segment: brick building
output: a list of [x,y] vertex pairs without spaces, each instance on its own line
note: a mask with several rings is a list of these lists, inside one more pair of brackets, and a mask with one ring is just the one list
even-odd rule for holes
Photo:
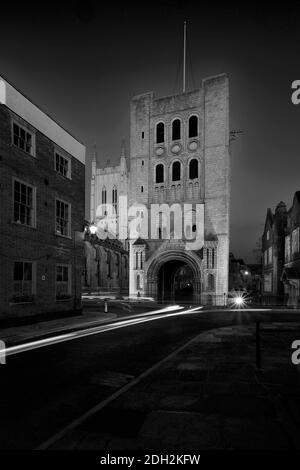
[[[222,304],[228,289],[230,168],[229,161],[229,96],[227,76],[223,74],[203,80],[201,89],[157,99],[152,92],[134,97],[131,102],[130,121],[130,154],[128,163],[122,150],[119,166],[99,169],[94,158],[91,186],[91,219],[103,227],[111,216],[106,209],[106,205],[119,203],[121,197],[127,196],[128,220],[135,223],[135,235],[129,234],[129,290],[131,296],[144,295],[163,301],[186,299],[204,303],[216,302]],[[122,232],[121,239],[128,237],[121,228],[128,224],[121,211],[114,213],[117,223],[117,232]],[[192,245],[191,240],[198,240]]]
[[61,126],[4,79],[0,77],[0,192],[1,198],[0,231],[1,246],[0,251],[0,318],[7,318],[61,312],[80,309],[81,289],[81,279],[83,268],[83,246],[79,242],[80,234],[83,230],[85,198],[85,147]]
[[262,299],[264,303],[284,303],[284,288],[281,277],[284,261],[285,230],[287,222],[287,209],[285,203],[281,201],[277,206],[274,213],[270,208],[267,211],[263,235],[262,236]]

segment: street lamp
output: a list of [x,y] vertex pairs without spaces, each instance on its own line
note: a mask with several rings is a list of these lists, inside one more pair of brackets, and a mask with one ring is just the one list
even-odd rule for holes
[[89,227],[89,230],[92,235],[95,235],[98,229],[97,225],[93,224],[92,223]]
[[234,299],[235,304],[239,307],[243,305],[244,304],[244,300],[243,297],[239,296]]

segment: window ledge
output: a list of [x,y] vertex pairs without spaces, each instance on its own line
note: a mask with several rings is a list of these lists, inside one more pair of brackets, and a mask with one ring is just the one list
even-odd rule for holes
[[72,296],[70,297],[61,299],[57,299],[56,297],[55,301],[58,302],[68,302],[74,299],[73,298]]
[[54,170],[57,176],[58,174],[60,178],[61,177],[65,180],[67,180],[72,181],[72,177],[70,176],[66,176],[59,172],[55,170]]
[[19,147],[13,143],[11,143],[11,147],[14,149],[16,149],[21,152],[21,153],[34,158],[37,159],[37,157],[35,151],[32,155],[32,153],[29,153]]
[[72,240],[72,237],[69,235],[65,235],[55,232],[54,231],[55,236],[61,237],[69,240]]
[[11,219],[11,224],[15,225],[19,227],[23,227],[35,230],[37,230],[37,229],[36,225],[29,225],[16,222],[12,220]]

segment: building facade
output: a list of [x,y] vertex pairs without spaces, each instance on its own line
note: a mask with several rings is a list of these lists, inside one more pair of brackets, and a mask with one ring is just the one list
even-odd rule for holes
[[284,265],[282,270],[281,281],[284,286],[284,291],[287,297],[287,304],[296,307],[300,305],[300,253],[299,244],[300,210],[300,191],[297,191],[294,196],[292,205],[287,214],[287,221],[285,231]]
[[81,308],[81,277],[84,266],[81,235],[83,231],[85,203],[85,147],[69,133],[4,79],[0,77],[0,192],[1,196],[0,233],[1,244],[0,253],[0,318],[8,318],[77,310]]
[[252,301],[259,302],[261,294],[261,280],[262,276],[261,269],[261,264],[245,264],[243,259],[238,259],[234,257],[233,253],[229,253],[229,291],[245,291],[249,294]]
[[[129,239],[129,292],[131,296],[149,296],[163,302],[184,300],[206,303],[223,303],[228,291],[230,171],[229,156],[229,101],[228,78],[224,74],[203,80],[201,89],[157,99],[152,92],[134,97],[131,102],[130,115],[130,154],[127,162],[123,150],[119,166],[99,169],[94,161],[91,188],[91,219],[103,228],[111,216],[106,209],[110,199],[113,205],[117,199],[123,209],[117,213],[113,211],[116,221],[119,239]],[[126,196],[126,218],[123,201]]]
[[276,304],[280,303],[284,303],[284,288],[281,277],[284,261],[285,232],[287,221],[287,209],[285,203],[281,201],[277,206],[273,214],[270,208],[267,211],[264,230],[262,237],[262,301],[265,303],[272,303]]
[[83,292],[90,294],[99,294],[106,297],[121,297],[128,296],[129,292],[129,265],[128,252],[120,241],[116,239],[99,239],[97,236],[89,234],[87,230],[84,239],[84,252],[85,264],[82,282]]

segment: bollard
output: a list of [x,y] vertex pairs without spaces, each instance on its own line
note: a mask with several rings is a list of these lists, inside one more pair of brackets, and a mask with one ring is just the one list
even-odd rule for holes
[[260,332],[260,322],[258,321],[256,321],[256,368],[260,369],[261,367],[261,349]]
[[107,299],[104,299],[104,313],[107,313],[108,309],[108,304]]

